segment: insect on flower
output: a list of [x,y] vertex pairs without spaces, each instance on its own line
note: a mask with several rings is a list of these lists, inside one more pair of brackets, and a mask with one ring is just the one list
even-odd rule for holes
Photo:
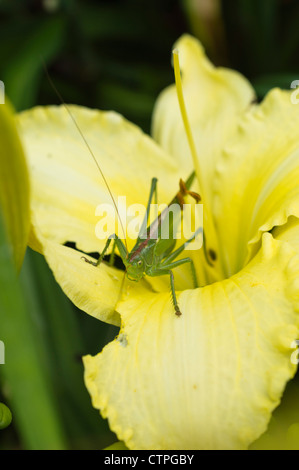
[[[28,158],[32,191],[30,247],[44,256],[62,290],[78,308],[97,319],[119,327],[119,335],[96,354],[84,356],[84,379],[94,407],[109,421],[109,427],[129,449],[246,449],[265,432],[274,409],[279,405],[286,382],[294,376],[297,367],[290,359],[292,341],[298,338],[298,237],[299,119],[298,108],[292,104],[289,92],[274,88],[260,104],[251,105],[255,93],[248,81],[236,71],[214,67],[207,58],[200,43],[190,36],[184,36],[175,43],[182,59],[181,70],[189,121],[194,133],[195,150],[190,156],[185,120],[179,110],[177,90],[173,84],[163,90],[155,105],[152,123],[153,139],[119,114],[68,105],[103,168],[112,193],[120,198],[116,200],[123,222],[125,213],[121,195],[125,195],[131,217],[132,204],[143,203],[143,212],[131,222],[124,222],[126,240],[119,225],[115,228],[116,215],[107,189],[95,169],[93,160],[86,155],[86,147],[63,106],[38,107],[21,113],[17,120]],[[173,268],[177,298],[182,315],[176,316],[170,300],[169,276],[150,277],[123,285],[124,272],[118,268],[118,249],[112,239],[100,266],[96,267],[82,260],[81,255],[94,262],[94,253],[102,252],[109,236],[116,232],[131,253],[147,206],[151,177],[159,179],[159,201],[168,203],[178,191],[177,185],[181,177],[187,182],[193,167],[196,172],[198,191],[204,203],[202,249],[192,252],[200,287],[193,290],[190,263]],[[98,221],[100,200],[102,209],[106,202],[108,218]],[[116,251],[113,267],[106,262],[113,247]],[[184,242],[195,231],[196,225],[190,234],[184,233]],[[192,204],[192,209],[201,209],[201,205]],[[186,256],[183,251],[174,261]]]
[[[150,225],[148,225],[151,205],[153,197],[157,200],[157,178],[152,178],[150,191],[146,211],[134,248],[129,252],[125,237],[124,243],[117,234],[111,234],[108,238],[98,260],[94,262],[82,256],[83,260],[97,267],[102,263],[112,241],[113,243],[110,262],[112,266],[116,247],[124,265],[127,278],[131,281],[138,281],[147,275],[153,277],[165,275],[170,275],[171,296],[176,316],[180,316],[181,314],[176,295],[175,288],[173,269],[189,262],[195,288],[199,287],[195,267],[192,259],[188,257],[176,259],[199,234],[203,234],[203,227],[198,227],[190,238],[175,250],[176,240],[175,236],[179,225],[181,223],[185,197],[189,194],[197,203],[202,200],[200,195],[190,189],[195,177],[194,170],[185,182],[181,179],[179,183],[179,191],[167,206]],[[125,236],[125,230],[114,198],[108,183],[97,159],[73,115],[46,71],[50,83],[69,115],[83,140],[103,179],[109,193],[123,232]],[[187,117],[183,102],[180,102],[183,122],[187,122]],[[165,223],[167,226],[167,237],[163,236]],[[177,61],[177,68],[179,67],[177,51],[173,51]],[[178,89],[181,85],[176,73]],[[190,146],[192,152],[192,141],[188,135]],[[189,125],[185,130],[190,133]],[[175,207],[180,207],[178,212]],[[173,216],[169,217],[172,212]],[[180,100],[180,92],[178,94]]]
[[[127,278],[132,281],[138,281],[146,275],[154,277],[168,274],[170,277],[170,282],[172,299],[176,315],[180,316],[181,314],[178,304],[175,291],[173,269],[185,263],[190,263],[195,287],[198,287],[197,277],[193,261],[190,257],[176,260],[190,242],[202,231],[201,227],[197,229],[192,237],[175,250],[176,240],[174,237],[174,231],[178,222],[180,222],[180,218],[176,217],[170,220],[168,216],[174,205],[179,204],[183,211],[183,206],[184,196],[188,194],[192,196],[196,202],[200,202],[200,196],[196,193],[188,190],[195,176],[194,171],[185,183],[180,179],[180,190],[170,203],[149,226],[147,226],[151,202],[154,194],[157,192],[157,179],[153,177],[152,181],[149,198],[145,216],[135,245],[129,253],[126,246],[118,236],[114,234],[109,237],[101,254],[97,262],[92,262],[83,257],[84,260],[98,267],[102,262],[112,240],[113,242],[112,254],[115,252],[115,247],[117,247],[125,267]],[[162,238],[163,228],[163,224],[170,221],[170,229],[169,238]]]

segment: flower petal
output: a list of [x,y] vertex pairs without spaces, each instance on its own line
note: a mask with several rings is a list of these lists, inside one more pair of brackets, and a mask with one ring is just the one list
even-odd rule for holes
[[[226,249],[222,253],[222,261],[225,266],[224,271],[228,277],[238,271],[252,256],[256,250],[262,233],[270,230],[275,226],[284,225],[291,215],[299,217],[299,108],[291,102],[291,93],[274,88],[267,96],[261,105],[250,110],[239,122],[238,130],[223,150],[222,157],[218,162],[216,183],[217,187],[217,194],[214,201],[214,210],[218,233],[220,237],[220,245]],[[248,242],[250,250],[248,254]]]
[[70,248],[48,240],[43,245],[43,253],[54,275],[56,280],[65,293],[74,304],[83,311],[96,318],[114,325],[119,326],[120,320],[118,313],[115,310],[122,291],[122,281],[124,276],[124,272],[109,266],[104,263],[99,267],[93,266],[82,259],[82,253]]
[[[299,388],[296,376],[287,386],[280,405],[274,412],[267,430],[261,437],[250,446],[250,450],[299,450],[299,419],[298,398]],[[294,342],[293,347],[293,351],[291,355],[291,360],[298,362],[298,348]]]
[[288,244],[273,240],[271,234],[264,234],[263,247],[251,263],[230,279],[191,291],[185,291],[178,296],[183,316],[176,318],[168,294],[150,294],[140,285],[132,296],[129,289],[127,299],[119,306],[123,324],[118,338],[108,345],[96,357],[84,356],[85,380],[94,407],[100,409],[102,415],[108,418],[111,429],[131,449],[244,449],[265,431],[273,409],[278,405],[285,385],[295,372],[295,367],[290,360],[292,341],[297,337],[299,320],[295,310],[299,311],[298,286],[299,278],[298,257]]
[[[81,258],[82,253],[62,245],[68,242],[75,243],[77,249],[87,253],[101,252],[109,235],[114,233],[115,229],[103,234],[95,231],[98,221],[95,210],[99,203],[112,205],[112,214],[107,223],[113,219],[117,219],[110,196],[96,165],[66,108],[54,107],[38,108],[21,113],[18,117],[18,123],[24,142],[29,163],[32,186],[32,228],[30,242],[32,248],[44,254],[57,280],[71,300],[80,308],[90,314],[105,321],[118,324],[119,317],[114,312],[120,292],[123,273],[103,265],[99,268],[86,264]],[[180,174],[175,164],[166,153],[158,147],[156,143],[138,128],[114,112],[102,112],[74,106],[68,107],[85,137],[103,171],[115,200],[120,196],[125,196],[127,207],[136,203],[146,206],[152,177],[158,177],[158,204],[168,203],[178,191]],[[135,241],[127,239],[129,250]]]
[[7,103],[0,106],[0,136],[1,140],[0,153],[0,158],[1,162],[0,169],[0,210],[2,211],[10,240],[12,244],[16,266],[20,268],[22,264],[27,244],[30,223],[29,204],[29,180],[24,153],[16,128],[14,120],[13,111],[10,105]]
[[[99,204],[107,204],[113,206],[110,195],[87,147],[65,107],[39,107],[19,114],[18,123],[24,142],[30,168],[33,191],[32,203],[33,221],[33,231],[37,229],[41,236],[59,243],[76,242],[77,248],[87,252],[96,252],[102,249],[107,237],[97,238],[95,230],[99,218],[94,213]],[[77,106],[67,106],[72,114],[101,167],[115,200],[120,196],[125,196],[127,205],[138,203],[146,205],[152,177],[159,178],[159,203],[169,202],[177,191],[180,175],[176,166],[160,148],[136,126],[130,123],[115,112],[102,112]]]
[[275,227],[273,231],[272,232],[273,235],[276,239],[286,241],[291,244],[294,249],[299,253],[299,222],[298,218],[291,216],[286,224],[278,227]]
[[184,171],[184,177],[194,168],[202,173],[202,179],[207,181],[207,193],[211,195],[213,191],[213,175],[219,150],[224,144],[229,135],[233,134],[238,118],[249,106],[255,96],[253,89],[247,80],[237,72],[223,68],[215,68],[207,58],[199,41],[188,35],[184,35],[177,42],[174,47],[179,50],[183,90],[189,120],[199,159],[199,165],[193,164],[179,108],[177,95],[175,86],[173,85],[164,90],[157,101],[153,116],[153,123],[152,132],[155,139],[160,145],[174,157]]

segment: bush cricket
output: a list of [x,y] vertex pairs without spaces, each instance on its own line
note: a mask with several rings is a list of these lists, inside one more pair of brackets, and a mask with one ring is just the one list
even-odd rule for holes
[[[173,269],[184,264],[189,263],[194,281],[194,287],[198,287],[198,284],[193,260],[189,257],[177,260],[177,258],[187,246],[199,233],[203,233],[202,227],[198,228],[193,234],[191,238],[181,245],[179,248],[175,249],[176,241],[174,234],[177,225],[181,220],[185,196],[190,195],[197,203],[202,199],[198,194],[190,190],[190,188],[195,176],[193,171],[185,183],[181,178],[179,185],[179,191],[168,205],[156,218],[148,227],[148,221],[151,203],[154,195],[157,199],[157,178],[152,178],[150,192],[146,211],[143,222],[133,249],[129,252],[126,244],[115,234],[109,236],[102,252],[96,262],[91,261],[85,257],[81,258],[98,268],[102,262],[112,241],[113,243],[111,259],[113,259],[116,247],[124,265],[126,274],[129,280],[134,281],[138,281],[147,275],[152,277],[166,275],[170,275],[170,280],[171,296],[175,314],[180,317],[181,313],[178,303],[175,290]],[[100,165],[69,108],[54,84],[45,68],[48,79],[52,87],[68,113],[83,140],[101,175],[110,195],[124,234],[125,232],[115,201]],[[174,217],[170,220],[168,216],[174,205],[180,205],[180,217]],[[163,226],[166,222],[171,230],[167,239],[160,236],[163,231]]]

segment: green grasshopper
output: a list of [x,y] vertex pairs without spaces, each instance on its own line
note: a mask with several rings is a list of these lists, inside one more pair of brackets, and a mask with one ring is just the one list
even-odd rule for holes
[[[146,275],[152,277],[164,275],[170,275],[170,280],[171,292],[174,309],[176,315],[180,316],[181,312],[177,300],[175,290],[173,269],[185,263],[190,263],[191,270],[194,281],[194,287],[198,287],[198,284],[193,260],[189,257],[177,260],[176,259],[193,239],[202,231],[201,227],[197,229],[191,238],[174,251],[176,240],[173,236],[178,217],[173,216],[173,219],[169,219],[168,215],[175,204],[178,204],[183,210],[184,197],[188,194],[194,198],[196,202],[200,202],[200,196],[196,193],[189,190],[195,175],[194,171],[185,183],[180,179],[180,190],[168,205],[148,227],[148,222],[150,207],[153,197],[157,192],[157,178],[152,178],[150,193],[144,218],[135,244],[131,252],[128,252],[127,248],[121,239],[115,233],[109,237],[97,262],[93,262],[84,257],[84,260],[95,266],[99,266],[103,260],[112,241],[114,244],[112,250],[113,255],[116,247],[117,248],[125,267],[126,274],[129,280],[137,282]],[[163,223],[166,223],[166,218],[169,224],[170,232],[169,238],[162,238],[163,228]]]
[[[197,229],[191,238],[174,251],[176,240],[174,237],[175,226],[179,220],[172,220],[169,225],[172,230],[172,234],[166,239],[160,236],[163,232],[163,225],[173,205],[178,204],[183,210],[184,197],[188,194],[194,198],[197,203],[202,199],[197,193],[190,191],[190,188],[195,176],[194,171],[189,177],[186,182],[180,181],[180,190],[168,205],[148,227],[148,222],[150,207],[154,193],[157,201],[157,178],[152,178],[150,193],[145,216],[142,224],[134,247],[129,253],[127,247],[116,234],[109,236],[102,252],[97,262],[91,261],[83,256],[82,258],[87,262],[97,267],[101,264],[113,239],[113,246],[110,261],[114,259],[115,248],[117,248],[121,258],[125,267],[126,274],[129,280],[137,282],[146,275],[152,277],[166,275],[170,275],[171,296],[176,316],[181,315],[175,291],[173,269],[189,262],[194,280],[194,287],[198,287],[197,277],[193,260],[189,257],[177,260],[176,259],[196,236],[200,233],[204,236],[203,231],[201,227]],[[93,152],[70,110],[45,69],[49,82],[64,106],[83,140],[101,175],[110,195],[118,216],[122,225],[118,210],[115,201],[103,172]]]

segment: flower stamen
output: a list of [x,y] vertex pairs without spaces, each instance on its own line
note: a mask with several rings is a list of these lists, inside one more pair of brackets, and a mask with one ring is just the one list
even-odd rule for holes
[[[203,181],[199,166],[199,160],[187,113],[183,92],[180,68],[179,59],[179,53],[178,49],[173,49],[173,63],[176,89],[181,115],[189,146],[192,157],[195,170],[203,200],[205,204],[205,219],[204,223],[205,227],[204,233],[208,231],[209,235],[213,234],[212,238],[216,240],[212,214],[209,214],[209,208],[207,204],[208,199],[205,195]],[[215,250],[204,246],[204,250],[205,257],[209,265],[213,267],[213,263],[217,258]],[[205,246],[205,236],[204,238],[204,244]]]
[[[176,48],[173,51],[173,63],[175,79],[176,88],[180,110],[188,142],[192,157],[194,166],[195,170],[198,165],[198,158],[194,141],[190,125],[187,114],[183,93],[181,77],[179,61],[179,52]],[[200,180],[200,175],[197,174],[197,176]],[[200,183],[201,190],[203,185]]]

